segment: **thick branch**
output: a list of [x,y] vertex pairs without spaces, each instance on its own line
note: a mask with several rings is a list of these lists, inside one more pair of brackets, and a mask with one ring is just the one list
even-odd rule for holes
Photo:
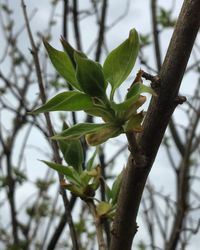
[[147,178],[152,166],[171,116],[176,106],[175,99],[177,95],[190,54],[200,25],[200,0],[185,0],[174,31],[160,74],[161,84],[160,94],[152,101],[145,120],[144,131],[138,139],[138,143],[141,147],[141,151],[145,160],[144,166],[138,165],[131,156],[129,158],[119,197],[118,206],[113,226],[113,235],[111,241],[111,250],[120,250],[122,245],[124,250],[128,250],[131,249],[132,241],[137,230],[136,219],[142,195]]
[[[162,64],[160,48],[159,35],[157,19],[157,0],[151,0],[151,4],[152,22],[153,31],[154,43],[154,48],[156,60],[157,66],[157,71],[160,72],[161,68],[161,64]],[[176,146],[182,156],[183,156],[184,152],[184,147],[174,123],[173,119],[171,117],[169,124],[169,128]]]

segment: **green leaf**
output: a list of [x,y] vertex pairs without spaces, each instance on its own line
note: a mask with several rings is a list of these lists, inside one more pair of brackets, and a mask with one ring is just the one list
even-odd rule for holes
[[106,84],[101,66],[96,62],[92,61],[92,60],[81,57],[78,53],[74,53],[77,66],[76,71],[76,77],[81,87],[85,93],[93,97],[101,97],[105,96],[106,86]]
[[142,126],[141,124],[144,118],[144,114],[145,113],[141,112],[137,114],[135,114],[129,119],[131,120],[128,120],[124,127],[124,131],[127,132],[131,131],[138,132],[142,132]]
[[81,181],[79,175],[73,167],[69,166],[64,166],[60,164],[50,162],[46,161],[41,161],[51,168],[62,174],[66,176],[69,181],[74,184],[82,186]]
[[64,49],[68,55],[71,61],[74,66],[75,69],[76,67],[76,63],[74,58],[74,54],[77,53],[81,56],[85,58],[87,58],[87,57],[83,52],[75,50],[68,42],[65,38],[61,36],[61,39],[60,40],[62,44]]
[[172,12],[171,10],[167,10],[163,8],[159,8],[159,13],[157,19],[158,23],[162,25],[164,27],[162,28],[173,27],[175,25],[176,21],[177,20],[172,19]]
[[83,187],[80,187],[76,185],[72,184],[63,184],[62,187],[70,191],[76,196],[81,198],[85,198],[84,197]]
[[98,149],[96,149],[89,160],[88,161],[86,167],[86,168],[89,172],[94,166],[94,163],[96,155],[97,155]]
[[123,117],[124,121],[126,121],[130,119],[133,115],[137,114],[137,110],[144,104],[146,100],[146,96],[140,95],[137,101],[131,105],[130,106],[124,113],[123,111]]
[[43,105],[34,111],[30,113],[35,114],[36,114],[44,112],[59,111],[78,111],[80,110],[93,108],[93,103],[91,97],[83,93],[76,91],[66,91],[68,92],[63,92],[58,94],[47,102],[47,103]]
[[69,139],[77,139],[83,136],[83,135],[92,133],[97,131],[101,129],[102,128],[109,126],[109,124],[105,123],[101,124],[85,123],[81,123],[74,125],[75,126],[69,128],[65,130],[61,133],[52,137],[52,139],[58,140]]
[[[85,186],[89,186],[93,188],[93,185],[91,184],[94,184],[94,183],[96,179],[99,183],[99,179],[101,174],[99,167],[94,167],[96,168],[92,168],[90,171],[86,170],[83,171],[80,177]],[[93,182],[91,183],[91,180],[93,180]]]
[[103,143],[109,139],[117,136],[123,131],[121,127],[117,127],[113,125],[112,125],[102,128],[96,132],[89,134],[86,135],[86,139],[87,143],[91,146],[96,146]]
[[113,113],[112,115],[110,111],[109,113],[109,110],[105,108],[95,106],[95,107],[89,109],[85,109],[84,111],[89,114],[93,116],[101,117],[102,118],[104,122],[113,122]]
[[[102,175],[101,174],[101,169],[100,165],[97,165],[94,169],[96,170],[95,177],[93,174],[93,181],[91,185],[91,187],[94,189],[92,190],[97,190],[98,186],[99,188],[100,183],[100,179]],[[93,169],[89,172],[91,173],[93,170]]]
[[141,83],[142,82],[136,82],[138,83],[134,83],[131,87],[126,96],[126,99],[128,99],[137,94],[146,93],[148,93],[155,96],[156,94],[152,88]]
[[132,29],[129,34],[129,38],[125,40],[122,44],[113,50],[107,57],[104,63],[103,68],[104,74],[106,79],[112,86],[111,99],[113,96],[115,91],[128,76],[132,70],[134,66],[138,54],[139,46],[139,38],[136,30]]
[[81,174],[80,176],[81,180],[85,187],[86,186],[87,186],[89,182],[92,177],[88,175],[87,171],[84,170]]
[[108,186],[106,182],[104,183],[105,185],[105,192],[108,203],[112,198],[112,191],[109,186]]
[[112,186],[112,192],[111,190],[112,194],[112,203],[113,205],[117,203],[118,197],[120,190],[123,177],[125,169],[122,170],[122,171],[117,177]]
[[60,140],[59,143],[60,148],[64,158],[67,164],[74,167],[75,168],[77,172],[81,173],[82,169],[82,166],[84,159],[82,146],[80,140],[70,140],[64,139],[66,140]]
[[112,206],[112,205],[106,202],[103,201],[99,203],[96,207],[96,210],[99,217],[100,215],[100,217],[105,215],[111,210]]
[[69,83],[75,88],[81,90],[81,89],[76,79],[75,74],[75,68],[71,61],[71,60],[68,55],[64,52],[57,50],[50,45],[46,40],[43,40],[44,45],[48,53],[50,59],[53,65],[59,74]]
[[124,102],[117,104],[113,102],[111,104],[113,109],[115,109],[117,111],[124,111],[129,108],[132,104],[136,103],[140,97],[140,94],[143,93],[149,93],[153,95],[155,95],[155,93],[151,87],[146,86],[141,83],[135,83],[129,91]]

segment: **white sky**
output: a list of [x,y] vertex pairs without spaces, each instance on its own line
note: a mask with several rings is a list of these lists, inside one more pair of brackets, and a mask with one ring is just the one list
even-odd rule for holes
[[[134,27],[140,32],[143,33],[150,32],[151,24],[151,19],[149,10],[150,2],[149,0],[142,0],[138,1],[132,1],[127,16],[112,29],[106,36],[106,40],[109,50],[111,50],[124,40],[128,35],[130,29]],[[169,170],[167,158],[163,150],[160,150],[155,164],[150,175],[150,178],[153,183],[159,187],[168,187],[166,192],[172,192],[174,185],[173,173]],[[31,24],[33,31],[39,31],[43,34],[47,24],[50,10],[49,5],[49,0],[32,0],[26,1],[28,13],[31,13],[36,7],[37,11],[31,22]],[[31,175],[31,179],[33,180],[37,177],[42,175],[47,169],[36,160],[44,157],[37,151],[27,149],[26,156],[29,160],[27,170]],[[81,25],[83,48],[86,52],[93,40],[94,42],[96,31],[96,26],[94,23],[94,19],[88,17]],[[109,8],[107,21],[107,25],[111,24],[125,10],[124,1],[116,0],[109,0]],[[19,0],[9,0],[10,6],[14,11],[16,30],[20,29],[23,25],[24,21],[23,20],[22,12]],[[53,29],[53,39],[52,43],[56,48],[61,48],[59,41],[61,31],[59,17],[60,19],[60,13],[61,3],[56,10],[56,12],[58,23]],[[30,135],[29,144],[34,145],[38,145],[38,140],[45,151],[49,150],[47,145],[41,135],[41,134],[36,131]],[[170,40],[171,30],[168,30],[163,33],[161,38],[162,54],[164,56]],[[181,91],[184,93],[193,89],[193,87],[188,87],[188,81],[193,82],[195,87],[196,81],[195,83],[196,75],[190,75],[183,81],[183,85]],[[31,57],[28,48],[30,48],[26,32],[24,32],[20,39],[22,48],[27,51],[27,57]],[[147,51],[147,58],[153,68],[155,64],[153,52],[153,48],[151,46]],[[197,250],[196,245],[200,243],[200,237],[198,236],[187,249],[190,250]],[[182,1],[180,0],[176,0],[174,12],[175,17],[179,12]],[[171,1],[165,0],[158,1],[159,5],[166,7],[171,7]],[[24,187],[17,193],[17,199],[24,200]],[[137,237],[139,239],[144,239],[144,231],[141,224],[141,230],[139,230]],[[88,0],[80,0],[80,5],[86,8],[89,2]],[[181,124],[183,115],[178,111],[176,111],[176,116]],[[70,27],[69,40],[74,45],[74,40],[72,31]],[[32,188],[29,184],[26,188],[26,193],[31,192]],[[125,156],[121,157],[122,167],[125,163]],[[133,73],[135,73],[141,66],[137,64]],[[122,92],[126,91],[127,87],[122,88]],[[6,65],[0,65],[2,68],[6,67]],[[114,147],[107,145],[108,149]]]

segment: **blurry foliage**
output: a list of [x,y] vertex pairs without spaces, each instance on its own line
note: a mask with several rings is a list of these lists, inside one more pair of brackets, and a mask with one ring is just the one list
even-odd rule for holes
[[176,20],[172,17],[173,11],[171,10],[167,10],[161,7],[159,9],[159,13],[157,18],[158,22],[158,24],[160,24],[162,28],[169,28],[174,27],[174,26],[176,22]]

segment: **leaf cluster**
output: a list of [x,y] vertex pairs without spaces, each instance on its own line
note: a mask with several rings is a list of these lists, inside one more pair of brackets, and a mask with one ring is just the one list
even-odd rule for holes
[[[141,81],[135,82],[132,84],[123,102],[117,104],[114,100],[114,95],[116,91],[129,75],[133,68],[138,54],[139,46],[139,38],[135,29],[131,29],[128,38],[108,55],[103,65],[90,59],[83,53],[74,49],[64,38],[61,38],[61,42],[65,51],[59,51],[54,48],[44,39],[44,44],[50,59],[57,72],[71,85],[74,90],[60,93],[55,96],[46,103],[31,113],[37,114],[42,112],[61,111],[83,111],[90,115],[102,118],[103,122],[99,124],[87,123],[81,123],[66,129],[61,133],[56,135],[51,139],[62,140],[73,140],[85,136],[88,144],[92,146],[98,145],[106,141],[110,138],[115,137],[122,133],[130,131],[140,132],[143,129],[141,125],[143,120],[144,114],[143,112],[138,113],[137,110],[145,102],[146,98],[140,94],[145,93],[155,94],[150,87],[143,85]],[[109,83],[111,87],[109,98],[106,91]]]
[[[139,73],[121,103],[116,103],[114,99],[116,91],[127,78],[133,69],[138,54],[139,46],[139,37],[136,30],[132,29],[129,34],[129,37],[119,46],[109,53],[103,65],[90,59],[83,53],[74,49],[64,38],[60,39],[65,51],[59,51],[51,46],[45,39],[44,44],[51,61],[57,71],[71,86],[73,90],[60,93],[55,96],[33,112],[35,114],[54,111],[83,111],[90,115],[102,118],[102,123],[80,123],[70,127],[64,123],[62,132],[55,135],[52,139],[57,140],[64,159],[67,165],[63,165],[47,161],[43,161],[47,166],[62,174],[65,178],[60,185],[70,191],[77,196],[86,201],[93,199],[102,179],[100,166],[93,164],[97,150],[87,163],[85,168],[83,168],[84,160],[81,138],[85,137],[87,143],[92,146],[96,146],[103,143],[109,139],[128,132],[141,132],[144,115],[144,111],[138,112],[138,109],[146,102],[146,97],[140,94],[145,93],[155,94],[153,90],[143,84]],[[97,201],[96,211],[99,218],[113,218],[115,211],[123,175],[123,171],[118,175],[111,188],[105,183],[106,191],[106,201]],[[112,90],[108,94],[108,87],[109,83]]]

